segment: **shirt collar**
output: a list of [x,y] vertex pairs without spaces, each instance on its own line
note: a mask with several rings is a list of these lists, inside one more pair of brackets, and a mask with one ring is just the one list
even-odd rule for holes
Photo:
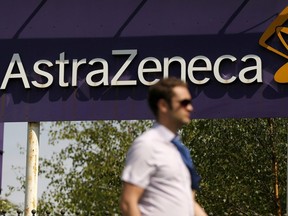
[[169,142],[173,141],[171,140],[175,138],[176,134],[175,134],[166,127],[163,125],[157,122],[155,123],[154,123],[153,127],[156,128],[157,128],[157,129],[161,134],[162,136],[163,134],[163,139],[164,139]]

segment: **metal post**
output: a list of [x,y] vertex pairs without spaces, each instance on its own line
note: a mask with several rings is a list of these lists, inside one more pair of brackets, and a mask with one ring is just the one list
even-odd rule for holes
[[24,215],[26,216],[30,216],[33,209],[37,210],[37,200],[38,178],[38,171],[39,149],[39,139],[40,123],[38,122],[29,122],[28,125],[27,147],[26,164],[26,170],[25,203],[25,210]]

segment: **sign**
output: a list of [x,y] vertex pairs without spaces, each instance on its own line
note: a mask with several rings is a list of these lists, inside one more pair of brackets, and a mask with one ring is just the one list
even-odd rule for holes
[[180,2],[146,1],[124,0],[120,2],[109,0],[101,2],[71,0],[58,2],[54,1],[30,2],[21,9],[12,7],[15,2],[6,2],[0,11],[6,19],[0,21],[0,51],[0,95],[1,105],[0,122],[26,121],[46,121],[120,119],[151,119],[152,115],[146,102],[147,88],[163,77],[176,76],[188,83],[193,99],[194,112],[192,118],[282,117],[288,117],[288,48],[287,44],[288,26],[288,9],[284,2],[268,1],[264,3],[243,1],[243,3],[222,1]]

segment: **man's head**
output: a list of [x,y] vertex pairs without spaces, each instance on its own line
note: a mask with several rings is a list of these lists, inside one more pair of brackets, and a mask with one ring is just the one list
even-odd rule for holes
[[157,120],[165,121],[168,125],[173,124],[178,127],[190,121],[190,115],[193,109],[191,102],[191,96],[186,83],[176,78],[172,77],[170,78],[166,78],[161,80],[154,85],[149,88],[148,99],[149,105]]

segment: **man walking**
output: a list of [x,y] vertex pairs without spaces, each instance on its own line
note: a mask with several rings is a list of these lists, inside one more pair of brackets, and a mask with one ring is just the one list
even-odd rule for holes
[[191,102],[191,97],[186,83],[176,78],[166,78],[161,80],[149,88],[148,97],[149,106],[154,114],[157,122],[153,127],[142,134],[134,141],[128,152],[125,167],[122,174],[123,188],[121,199],[121,209],[124,216],[207,216],[205,212],[195,200],[195,191],[198,187],[200,177],[196,173],[188,150],[181,142],[177,133],[182,126],[190,122],[190,115],[193,110]]

